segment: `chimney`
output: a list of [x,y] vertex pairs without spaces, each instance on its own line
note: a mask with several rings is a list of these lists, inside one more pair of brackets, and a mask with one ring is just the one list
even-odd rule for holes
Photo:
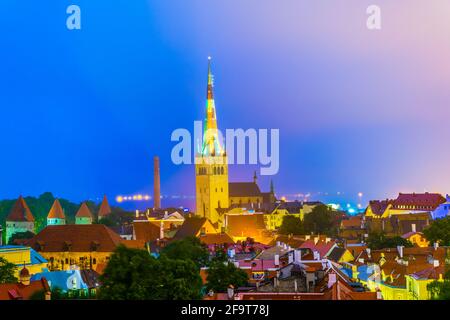
[[159,157],[155,156],[154,159],[154,208],[156,209],[160,209],[161,207],[161,203],[160,184],[160,166]]
[[327,245],[331,240],[331,238],[327,237],[326,240]]
[[160,239],[164,239],[165,235],[164,234],[164,225],[163,221],[161,221],[160,226]]
[[382,300],[383,299],[382,295],[382,292],[379,290],[377,290],[377,300]]
[[371,258],[371,249],[370,248],[366,248],[366,251],[369,258]]
[[275,266],[279,266],[280,264],[280,259],[278,258],[280,258],[278,254],[275,254],[274,257],[274,262]]
[[314,244],[316,245],[318,243],[319,239],[319,237],[317,236],[315,237],[314,238]]
[[433,267],[439,267],[439,260],[435,259],[433,261]]
[[412,224],[411,227],[412,232],[416,232],[416,224]]
[[229,300],[232,300],[234,297],[234,289],[233,285],[229,285],[228,289],[227,290],[227,295]]
[[300,262],[301,260],[301,250],[295,250],[294,253],[294,262]]
[[320,260],[320,255],[318,251],[313,251],[314,260]]
[[403,252],[404,246],[397,246],[397,248],[400,258],[403,259]]
[[330,272],[328,276],[328,288],[330,288],[335,284],[337,280],[336,278],[336,274],[334,272]]
[[290,251],[288,254],[288,264],[294,263],[293,262],[294,258],[292,253]]
[[436,250],[439,248],[439,243],[438,242],[434,242],[433,246],[435,251]]
[[305,235],[305,240],[310,240],[310,235]]

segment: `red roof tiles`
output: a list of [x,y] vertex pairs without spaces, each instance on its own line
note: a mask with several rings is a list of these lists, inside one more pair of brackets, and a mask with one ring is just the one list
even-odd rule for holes
[[88,218],[93,218],[92,214],[88,207],[86,203],[84,201],[81,206],[76,215],[77,218],[85,217]]
[[51,208],[47,217],[47,218],[52,219],[65,219],[65,217],[63,209],[58,199],[55,199],[55,200]]
[[23,197],[21,195],[15,203],[5,221],[24,222],[34,222],[35,220],[30,210]]

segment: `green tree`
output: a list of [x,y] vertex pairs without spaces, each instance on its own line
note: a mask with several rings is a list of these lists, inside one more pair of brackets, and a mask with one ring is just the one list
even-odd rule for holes
[[9,241],[9,244],[14,244],[15,240],[19,240],[30,239],[34,237],[36,235],[32,232],[28,231],[24,232],[17,232],[12,235]]
[[0,283],[16,283],[18,279],[15,277],[16,267],[14,264],[9,262],[9,261],[2,257],[0,257]]
[[288,235],[290,234],[299,235],[304,234],[304,228],[301,219],[294,216],[287,215],[283,217],[283,221],[279,231],[280,234]]
[[102,285],[99,291],[98,298],[106,300],[173,300],[178,299],[182,300],[199,299],[201,290],[202,282],[197,266],[192,260],[186,260],[170,259],[164,256],[157,259],[149,255],[148,251],[136,249],[129,249],[123,246],[119,246],[111,257],[107,266],[103,274],[100,278]]
[[208,269],[207,284],[207,289],[216,292],[225,292],[229,286],[229,285],[233,285],[235,288],[246,285],[248,282],[248,274],[244,271],[238,268],[232,263],[228,261],[223,261],[220,259],[214,259],[211,263]]
[[425,228],[423,232],[426,238],[431,244],[436,242],[443,246],[450,246],[450,217],[445,218],[439,219],[434,220],[427,228]]
[[435,280],[427,285],[427,288],[431,295],[431,299],[434,300],[450,300],[450,271],[447,270],[442,281]]
[[329,236],[336,236],[337,234],[339,223],[339,215],[329,207],[325,205],[318,205],[313,209],[311,213],[305,215],[304,220],[304,229],[305,233],[325,234]]
[[174,241],[172,242],[162,249],[161,255],[171,259],[190,260],[194,262],[197,266],[199,268],[208,264],[209,257],[209,253],[205,245],[201,243],[199,239],[195,237],[186,237],[185,239]]
[[396,248],[397,246],[412,247],[413,247],[413,244],[409,241],[408,240],[398,236],[391,237],[387,237],[384,233],[371,233],[367,239],[367,245],[370,249],[375,250],[387,248]]

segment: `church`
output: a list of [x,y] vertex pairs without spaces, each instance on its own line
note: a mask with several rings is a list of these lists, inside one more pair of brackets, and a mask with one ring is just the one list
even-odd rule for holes
[[208,68],[207,87],[206,116],[203,129],[203,139],[202,144],[195,157],[196,183],[196,215],[210,220],[218,229],[222,229],[225,224],[225,214],[231,207],[246,205],[256,209],[264,203],[273,203],[276,201],[272,183],[270,192],[261,192],[257,182],[256,172],[252,182],[229,182],[228,169],[228,159],[226,153],[225,148],[219,138],[219,134],[213,88],[214,88],[212,71],[211,70],[211,58],[209,58]]

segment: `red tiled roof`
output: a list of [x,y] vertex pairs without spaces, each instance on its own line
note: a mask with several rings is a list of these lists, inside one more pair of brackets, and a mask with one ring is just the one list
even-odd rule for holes
[[419,194],[414,193],[406,194],[400,193],[398,197],[394,200],[393,205],[394,208],[398,208],[400,206],[414,206],[418,207],[417,209],[432,207],[429,209],[433,210],[446,201],[445,197],[440,194],[436,193],[417,193]]
[[20,196],[13,206],[7,218],[6,217],[6,221],[23,222],[34,222],[35,220],[30,210],[23,197],[21,196]]
[[331,240],[327,242],[321,239],[315,245],[314,240],[308,240],[303,243],[300,247],[301,248],[307,248],[313,251],[315,251],[319,252],[321,258],[323,258],[336,244],[334,240]]
[[93,218],[92,214],[88,207],[86,203],[84,201],[81,206],[76,215],[77,218],[85,217],[89,218]]
[[342,220],[341,225],[342,228],[345,229],[351,228],[352,229],[357,228],[361,228],[362,222],[362,217],[360,216],[356,216],[352,217],[348,218],[350,219]]
[[98,216],[99,218],[104,217],[110,214],[111,213],[111,209],[108,202],[106,195],[104,197],[98,213]]
[[47,280],[43,277],[42,279],[35,281],[31,281],[29,285],[25,285],[18,283],[0,284],[0,300],[29,300],[33,294],[37,293],[43,290],[48,293],[50,290]]
[[156,240],[160,238],[160,227],[148,221],[137,221],[133,222],[133,228],[136,241],[137,240],[141,240],[147,242],[155,241]]
[[101,224],[94,224],[90,225],[70,225],[48,226],[25,244],[40,252],[62,252],[66,251],[77,252],[90,252],[94,251],[101,252],[113,252],[117,246],[125,241],[117,234],[109,228]]
[[55,199],[55,200],[51,208],[47,217],[47,218],[52,219],[56,219],[54,218],[61,219],[65,219],[65,217],[63,209],[58,199]]

